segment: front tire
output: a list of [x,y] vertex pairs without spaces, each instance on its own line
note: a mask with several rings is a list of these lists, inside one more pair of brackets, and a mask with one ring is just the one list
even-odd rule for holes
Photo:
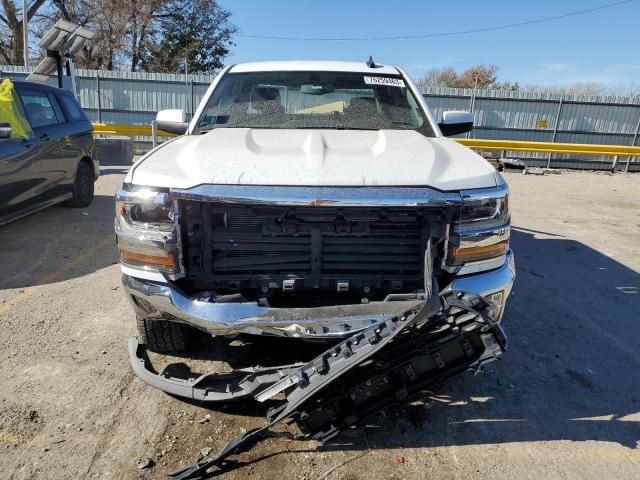
[[139,343],[144,344],[149,350],[160,353],[180,352],[186,350],[188,345],[188,326],[175,322],[164,320],[150,320],[138,315],[136,316]]
[[94,196],[94,174],[92,169],[89,164],[83,161],[78,166],[72,190],[72,197],[68,202],[69,205],[74,208],[84,208],[88,206],[92,203]]

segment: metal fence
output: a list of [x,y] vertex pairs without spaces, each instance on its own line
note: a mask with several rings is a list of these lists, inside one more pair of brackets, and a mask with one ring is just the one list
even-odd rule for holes
[[[474,117],[474,131],[470,134],[471,138],[622,145],[640,145],[640,97],[598,97],[530,92],[485,91],[442,88],[427,88],[423,92],[436,118],[440,119],[444,110],[472,110]],[[81,104],[92,121],[104,123],[147,125],[153,120],[158,109],[180,108],[192,114],[215,75],[196,75],[86,70],[78,69],[76,73],[76,91]],[[611,157],[586,157],[577,155],[511,152],[503,152],[507,156],[524,159],[530,165],[569,168],[611,168]],[[0,66],[0,72],[12,78],[25,78],[28,74],[23,67]],[[640,162],[634,159],[631,170],[640,169]]]
[[[192,114],[212,81],[216,75],[203,75],[108,71],[75,69],[76,93],[79,101],[92,122],[143,125],[150,124],[158,110],[172,108],[184,109],[188,115]],[[0,65],[0,73],[14,79],[25,79],[29,72],[22,67]],[[53,76],[48,83],[57,86],[57,79]]]
[[[625,97],[570,95],[548,93],[526,92],[485,91],[445,88],[427,88],[422,90],[437,120],[445,110],[461,110],[472,111],[474,118],[474,130],[465,136],[472,138],[552,142],[638,146],[640,129],[640,97]],[[504,154],[526,160],[528,164],[536,166],[550,166],[562,168],[611,168],[611,157],[586,157],[578,155],[510,152]]]

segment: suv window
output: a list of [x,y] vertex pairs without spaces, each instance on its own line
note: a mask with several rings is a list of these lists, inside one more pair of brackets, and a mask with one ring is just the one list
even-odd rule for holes
[[63,123],[68,119],[66,119],[59,102],[55,95],[54,96],[53,92],[48,92],[47,95],[50,101],[56,115],[57,120],[58,118],[58,123]]
[[67,94],[62,93],[58,95],[58,96],[66,115],[69,121],[79,121],[88,120],[85,114],[76,100],[72,96]]
[[202,116],[198,122],[198,131],[204,132],[214,128],[247,128],[306,129],[312,128],[368,130],[393,129],[406,129],[415,130],[427,136],[434,136],[433,129],[418,103],[400,75],[381,75],[373,73],[284,71],[279,72],[228,73],[219,83],[208,102]]
[[19,91],[23,104],[26,115],[32,127],[35,128],[58,124],[64,122],[64,118],[62,118],[59,108],[55,108],[46,92],[24,89]]

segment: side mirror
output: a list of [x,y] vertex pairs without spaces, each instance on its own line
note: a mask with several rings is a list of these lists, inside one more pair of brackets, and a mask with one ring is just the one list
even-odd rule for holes
[[186,115],[184,111],[179,109],[166,109],[158,112],[156,118],[156,122],[158,129],[171,133],[181,135],[186,133],[189,124],[186,120]]
[[462,111],[445,111],[443,114],[443,120],[438,124],[443,135],[446,136],[450,136],[459,134],[469,132],[473,129],[473,117],[470,112]]
[[0,123],[0,139],[7,139],[11,137],[12,129],[11,124],[7,123]]

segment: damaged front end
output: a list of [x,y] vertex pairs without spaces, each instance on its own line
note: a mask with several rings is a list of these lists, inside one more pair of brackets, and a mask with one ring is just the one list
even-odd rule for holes
[[144,319],[178,322],[217,336],[248,334],[327,340],[345,338],[371,325],[387,319],[429,297],[434,278],[442,289],[461,289],[489,297],[499,305],[493,315],[500,320],[515,276],[512,254],[508,248],[510,224],[506,184],[494,188],[443,193],[429,188],[410,188],[202,186],[191,189],[162,191],[126,185],[118,192],[116,226],[124,286],[138,315]]
[[224,468],[223,461],[229,456],[242,450],[269,435],[271,427],[287,418],[295,422],[304,436],[325,442],[345,428],[357,425],[377,411],[443,382],[457,374],[500,358],[506,347],[506,339],[500,327],[492,318],[491,312],[495,304],[485,298],[462,291],[449,291],[442,294],[435,293],[418,305],[362,331],[332,347],[308,363],[267,369],[253,369],[224,374],[210,374],[194,378],[165,378],[150,371],[148,361],[133,338],[129,343],[132,364],[136,374],[145,381],[170,393],[200,400],[218,401],[250,397],[262,402],[284,394],[284,398],[267,412],[266,425],[236,437],[215,457],[200,461],[171,475],[174,480],[200,478],[212,467]]
[[138,315],[147,320],[176,321],[212,335],[232,337],[241,334],[290,337],[334,345],[309,363],[266,368],[256,366],[222,374],[169,369],[157,374],[138,339],[128,341],[132,369],[143,381],[170,394],[198,401],[219,402],[242,399],[271,400],[285,396],[285,400],[268,412],[267,425],[235,439],[216,457],[174,474],[175,479],[195,478],[239,449],[263,437],[279,420],[292,419],[307,437],[325,441],[377,411],[462,372],[499,358],[507,345],[500,324],[515,276],[514,258],[509,248],[510,219],[506,184],[500,183],[497,187],[453,193],[424,188],[342,188],[203,186],[188,190],[152,191],[129,186],[119,191],[116,225],[125,289]]
[[[137,338],[131,337],[128,344],[129,356],[134,373],[146,383],[173,395],[205,402],[221,402],[246,399],[255,397],[262,401],[266,395],[263,391],[295,372],[303,364],[294,364],[275,367],[261,367],[257,366],[235,370],[229,373],[208,373],[200,374],[182,369],[179,374],[173,373],[172,369],[166,367],[162,374],[157,373],[154,369],[143,345],[138,342]],[[466,336],[495,328],[501,338],[505,338],[493,315],[496,305],[492,301],[468,292],[450,290],[440,295],[434,292],[429,298],[403,310],[398,314],[392,315],[388,321],[396,322],[398,318],[410,316],[411,312],[419,312],[419,317],[433,325],[437,325],[437,329],[425,330],[427,334],[448,332],[457,335],[467,343]],[[384,319],[353,335],[347,342],[351,342],[368,331],[376,331],[385,323]],[[418,347],[410,340],[404,347],[410,352]],[[421,338],[421,346],[437,338]],[[500,344],[503,348],[505,343],[501,340]],[[473,351],[466,345],[467,351]],[[467,312],[463,317],[460,312]],[[332,353],[333,347],[327,351]]]

